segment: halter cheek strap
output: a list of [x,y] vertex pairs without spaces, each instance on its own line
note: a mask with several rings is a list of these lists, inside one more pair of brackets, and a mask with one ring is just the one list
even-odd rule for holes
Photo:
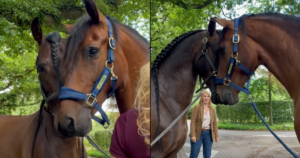
[[[216,77],[215,80],[215,84],[223,84],[227,86],[230,86],[236,89],[245,93],[250,94],[249,87],[249,82],[251,78],[251,77],[254,73],[249,70],[244,66],[242,65],[238,59],[238,44],[240,39],[238,34],[239,18],[236,18],[234,21],[234,33],[232,41],[233,43],[233,52],[227,69],[226,78],[220,78]],[[238,86],[230,81],[231,76],[234,69],[235,65],[239,67],[241,69],[248,75],[250,76],[248,80],[246,85],[246,89],[242,87]]]
[[202,53],[199,55],[198,56],[195,61],[194,64],[195,65],[202,56],[205,56],[206,58],[213,70],[211,74],[205,79],[204,80],[202,84],[201,78],[199,75],[200,87],[196,92],[197,93],[202,89],[207,87],[204,87],[204,83],[205,85],[207,81],[212,77],[216,77],[217,70],[214,65],[208,54],[207,45],[206,45],[208,41],[208,30],[206,33],[206,37],[203,38],[202,42],[203,50],[202,48]]
[[[98,104],[96,99],[97,95],[101,92],[107,81],[111,73],[111,76],[112,88],[111,92],[108,97],[109,97],[115,93],[117,82],[118,77],[114,74],[113,70],[114,66],[113,63],[114,59],[115,41],[113,37],[111,26],[109,19],[107,19],[108,30],[109,42],[108,56],[107,60],[105,64],[105,67],[99,76],[92,89],[92,92],[89,94],[85,94],[83,93],[67,87],[62,87],[60,93],[59,99],[62,100],[68,99],[75,100],[85,100],[85,103],[91,107],[95,107],[102,117],[102,119],[97,117],[98,116],[93,116],[92,119],[99,123],[103,125],[104,125],[106,122],[108,126],[110,124],[108,118],[106,114],[103,110]],[[112,66],[109,68],[108,64]]]

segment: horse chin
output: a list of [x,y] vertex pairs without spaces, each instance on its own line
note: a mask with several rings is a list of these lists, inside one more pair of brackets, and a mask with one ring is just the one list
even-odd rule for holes
[[65,130],[64,127],[61,126],[59,122],[57,127],[56,125],[56,129],[60,136],[64,138],[67,138],[76,137],[74,136],[79,137],[83,137],[87,135],[91,130],[92,128],[92,124],[90,123],[86,123],[84,127],[80,128],[75,129],[77,130],[71,131]]
[[230,90],[225,89],[223,90],[221,95],[217,93],[216,92],[216,97],[212,97],[214,98],[217,99],[212,102],[215,104],[221,104],[228,105],[232,105],[236,104],[239,100],[238,96],[235,92]]
[[211,100],[213,104],[220,104],[220,102],[219,102],[217,93],[213,91],[212,93]]

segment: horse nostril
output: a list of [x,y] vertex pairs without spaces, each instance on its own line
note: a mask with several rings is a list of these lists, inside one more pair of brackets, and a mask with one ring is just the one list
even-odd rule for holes
[[67,118],[65,122],[65,126],[69,132],[76,130],[75,129],[74,119],[72,118]]

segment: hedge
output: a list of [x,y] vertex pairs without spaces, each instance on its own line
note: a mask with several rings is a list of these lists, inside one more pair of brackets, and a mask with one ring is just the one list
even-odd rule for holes
[[[253,108],[250,103],[251,102],[240,102],[235,105],[231,106],[225,105],[216,105],[216,109],[218,121],[221,122],[245,123],[261,123],[261,121],[255,112]],[[293,122],[293,116],[294,112],[293,103],[292,101],[272,101],[272,103],[273,123]],[[261,114],[268,123],[269,119],[269,102],[267,101],[264,101],[260,102],[255,102],[255,103]],[[190,120],[192,109],[193,108],[190,108],[188,113],[188,117]]]

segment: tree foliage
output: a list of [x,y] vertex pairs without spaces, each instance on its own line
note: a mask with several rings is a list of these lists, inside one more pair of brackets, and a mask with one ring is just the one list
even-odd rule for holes
[[240,12],[250,13],[275,12],[279,12],[287,14],[296,15],[300,15],[300,5],[299,1],[295,0],[271,0],[273,1],[265,0],[219,0],[217,1],[209,0],[151,0],[151,33],[150,37],[151,45],[151,61],[153,62],[157,54],[169,43],[175,38],[180,35],[184,33],[192,30],[201,29],[206,29],[209,21],[211,17],[215,17],[229,19],[233,19],[237,17],[241,16]]
[[[17,106],[36,105],[42,98],[40,93],[35,64],[37,53],[37,45],[32,36],[30,28],[32,20],[36,17],[39,17],[42,27],[43,32],[45,35],[55,30],[59,31],[63,37],[67,37],[64,24],[74,24],[85,12],[84,3],[80,0],[62,0],[64,1],[55,0],[0,0],[0,113],[11,114]],[[122,0],[95,0],[96,3],[99,9],[104,15],[108,15],[116,19],[120,22],[133,28],[140,32],[145,38],[149,38],[150,24],[150,0],[132,0],[128,1]]]

